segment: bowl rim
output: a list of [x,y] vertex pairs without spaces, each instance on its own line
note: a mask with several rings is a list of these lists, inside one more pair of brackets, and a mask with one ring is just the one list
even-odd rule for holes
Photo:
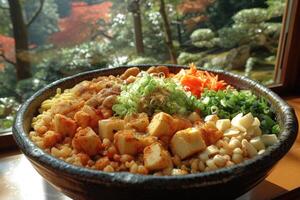
[[[101,183],[105,185],[117,185],[121,187],[128,187],[130,186],[146,188],[154,188],[158,189],[162,187],[167,188],[172,188],[176,187],[185,188],[206,186],[221,183],[225,183],[238,177],[242,174],[249,175],[269,169],[285,155],[291,147],[297,137],[298,125],[297,119],[293,108],[292,108],[276,94],[269,89],[253,80],[230,72],[218,69],[208,69],[198,68],[200,69],[219,74],[221,73],[230,78],[240,80],[249,86],[255,87],[264,94],[269,103],[271,100],[278,104],[283,113],[283,129],[279,138],[279,142],[267,148],[265,154],[258,155],[253,158],[232,166],[212,171],[185,175],[181,176],[158,176],[133,174],[129,172],[116,172],[110,173],[98,170],[90,169],[73,165],[68,163],[45,152],[31,141],[23,126],[23,119],[30,105],[34,102],[35,98],[42,95],[50,89],[58,86],[64,82],[73,79],[90,75],[95,73],[99,74],[120,69],[124,70],[131,67],[138,67],[142,69],[146,69],[152,66],[165,66],[173,68],[188,68],[187,66],[170,64],[144,64],[142,65],[124,65],[114,68],[105,68],[84,72],[71,76],[63,78],[54,82],[39,90],[22,104],[17,113],[13,128],[13,135],[16,142],[22,151],[30,160],[36,164],[51,170],[58,171],[68,177],[73,178],[75,177],[80,180],[96,183]],[[269,157],[268,162],[265,161]]]

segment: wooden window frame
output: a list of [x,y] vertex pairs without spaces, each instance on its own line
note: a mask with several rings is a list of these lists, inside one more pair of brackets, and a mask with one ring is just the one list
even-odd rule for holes
[[300,89],[298,89],[300,85],[300,31],[300,1],[288,0],[285,14],[283,18],[283,27],[281,33],[279,45],[278,49],[277,58],[275,69],[275,77],[274,75],[275,84],[269,86],[272,90],[280,95],[288,95],[300,93]]

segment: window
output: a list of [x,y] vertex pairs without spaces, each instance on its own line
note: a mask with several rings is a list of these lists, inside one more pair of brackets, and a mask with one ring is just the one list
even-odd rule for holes
[[298,70],[296,57],[292,52],[300,46],[296,36],[299,31],[299,5],[299,1],[271,0],[183,0],[177,1],[167,0],[151,1],[139,0],[111,1],[95,0],[18,0],[12,1],[0,0],[0,107],[0,132],[6,132],[12,124],[13,117],[19,105],[34,92],[55,80],[83,71],[126,64],[161,63],[176,63],[185,65],[193,62],[205,68],[219,68],[245,75],[262,83],[273,87],[277,91],[288,86],[293,87],[298,73],[290,74],[291,69]]

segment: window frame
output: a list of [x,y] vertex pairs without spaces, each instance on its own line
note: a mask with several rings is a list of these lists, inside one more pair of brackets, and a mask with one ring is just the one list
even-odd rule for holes
[[299,80],[300,82],[300,61],[299,56],[297,56],[296,52],[300,52],[300,38],[296,37],[300,35],[300,1],[288,0],[287,1],[286,11],[283,18],[283,27],[281,33],[278,49],[277,55],[277,59],[275,67],[275,72],[274,81],[276,82],[268,87],[280,95],[289,95],[293,94],[298,93],[297,89],[300,85]]

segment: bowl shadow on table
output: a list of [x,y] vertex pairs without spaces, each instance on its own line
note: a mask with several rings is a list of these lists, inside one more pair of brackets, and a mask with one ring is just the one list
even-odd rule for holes
[[266,180],[265,180],[262,182],[254,188],[240,197],[235,200],[263,200],[272,199],[286,192],[287,192],[287,190],[281,187]]

